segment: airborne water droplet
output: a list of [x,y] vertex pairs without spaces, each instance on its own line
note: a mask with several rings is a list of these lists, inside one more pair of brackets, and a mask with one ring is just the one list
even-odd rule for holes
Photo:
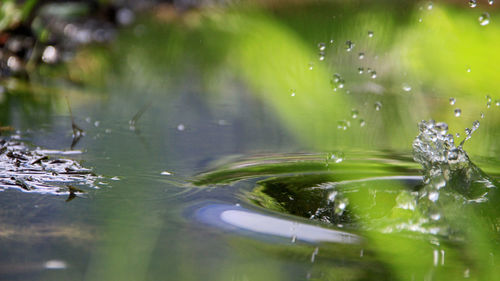
[[493,5],[494,4],[494,0],[488,0],[488,3],[489,5]]
[[433,3],[431,2],[430,1],[427,5],[427,9],[430,10],[434,9],[433,8]]
[[454,110],[454,113],[456,117],[462,116],[461,115],[461,109],[458,108]]
[[326,44],[322,42],[321,41],[318,45],[318,47],[320,51],[324,51],[326,48]]
[[480,114],[481,119],[484,119],[485,115],[482,111]]
[[477,6],[477,0],[469,0],[468,5],[469,3],[469,7],[474,8]]
[[311,62],[310,64],[309,62],[308,68],[309,70],[313,70],[314,66],[315,65]]
[[361,74],[365,73],[364,72],[364,68],[363,67],[359,67],[358,69],[358,73]]
[[291,92],[291,96],[294,97],[296,94],[296,90],[295,89],[291,89],[290,92]]
[[352,109],[351,114],[351,116],[354,120],[355,119],[358,117],[359,113],[360,112],[356,109]]
[[407,92],[411,91],[411,89],[412,89],[410,85],[406,83],[403,83],[402,88],[403,90]]
[[353,49],[355,45],[351,40],[347,40],[346,43],[346,50],[349,52]]
[[450,105],[454,105],[456,103],[456,99],[452,97],[449,99],[449,101]]
[[331,43],[333,46],[334,42],[334,39],[330,39],[329,43],[330,41],[330,45]]
[[374,36],[374,32],[372,31],[368,31],[368,37],[371,38]]
[[370,76],[370,78],[374,79],[378,76],[377,75],[376,71],[371,71]]
[[319,59],[320,61],[324,61],[325,59],[325,52],[321,51],[320,53],[319,51]]
[[366,125],[366,121],[365,123],[364,119],[360,119],[359,122],[360,120],[360,127],[364,127]]
[[361,59],[359,60],[364,59],[365,55],[363,52],[360,52],[358,55],[358,58]]
[[380,110],[382,106],[381,102],[377,101],[378,102],[375,102],[374,106],[376,111],[380,111]]
[[485,12],[483,13],[482,13],[480,17],[479,16],[478,20],[481,26],[484,26],[489,24],[490,22],[490,17],[489,13]]
[[500,100],[496,100],[495,103],[496,106],[500,106]]

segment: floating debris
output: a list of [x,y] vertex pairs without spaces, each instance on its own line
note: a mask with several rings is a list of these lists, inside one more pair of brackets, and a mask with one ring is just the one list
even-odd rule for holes
[[75,153],[66,153],[65,151],[45,150],[38,149],[32,150],[20,141],[14,140],[12,136],[10,139],[0,139],[0,167],[2,171],[0,174],[0,190],[15,188],[25,192],[32,192],[45,194],[68,195],[68,201],[76,197],[77,194],[84,193],[83,187],[98,188],[96,181],[102,177],[94,174],[91,170],[83,167],[76,161],[71,159],[52,157],[51,155],[57,154],[62,155]]

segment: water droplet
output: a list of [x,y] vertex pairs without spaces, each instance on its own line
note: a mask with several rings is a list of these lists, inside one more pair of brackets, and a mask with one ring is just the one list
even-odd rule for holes
[[352,109],[351,112],[351,116],[354,120],[355,119],[359,116],[359,111],[356,109]]
[[449,99],[449,101],[450,105],[454,105],[456,103],[456,99],[452,97]]
[[180,131],[184,131],[185,130],[185,126],[182,124],[180,124],[177,126],[177,130]]
[[479,128],[480,124],[481,123],[477,120],[476,119],[473,123],[473,131],[477,130]]
[[338,129],[340,130],[344,130],[344,131],[348,129],[350,126],[350,121],[344,120],[340,120],[342,121],[338,121],[337,126]]
[[477,0],[469,0],[469,1],[468,3],[470,8],[474,8],[477,7]]
[[95,121],[94,124],[95,127],[99,127],[100,123],[100,121]]
[[465,128],[465,133],[467,136],[471,135],[472,131],[470,128]]
[[500,100],[496,100],[495,103],[496,106],[500,106]]
[[326,44],[322,42],[321,41],[318,45],[318,47],[320,51],[324,51],[326,48]]
[[163,171],[159,174],[164,175],[168,175],[166,176],[172,175],[172,173],[167,171]]
[[483,119],[484,119],[485,115],[482,111],[480,114],[480,118]]
[[378,76],[377,75],[376,71],[372,70],[374,71],[371,71],[370,76],[370,78],[374,79]]
[[359,67],[358,69],[358,73],[361,74],[365,73],[364,72],[364,68],[363,67]]
[[334,39],[330,39],[329,43],[330,41],[330,45],[331,43],[333,46],[334,42]]
[[466,73],[471,73],[471,67],[467,67],[466,71],[468,72]]
[[493,5],[494,4],[494,0],[488,0],[488,3],[489,5]]
[[364,127],[366,124],[365,120],[364,119],[360,119],[359,121],[360,123],[360,127]]
[[460,138],[460,133],[456,133],[455,136],[458,138]]
[[382,103],[378,101],[376,103],[375,101],[374,107],[376,111],[380,111],[381,107],[382,107]]
[[374,36],[374,32],[372,31],[368,31],[368,37],[371,38]]
[[427,9],[430,10],[434,9],[433,8],[433,3],[431,2],[430,1],[427,5]]
[[422,18],[419,18],[418,21],[420,23],[423,21]]
[[484,26],[489,24],[490,22],[490,17],[489,13],[485,12],[483,13],[482,13],[480,17],[479,16],[478,20],[481,26]]
[[361,52],[358,54],[358,58],[361,60],[364,59],[365,55],[363,52]]
[[308,69],[311,70],[313,70],[314,66],[314,65],[311,61],[308,65]]
[[321,51],[320,53],[319,51],[319,59],[320,61],[324,61],[325,59],[325,52]]
[[461,116],[461,109],[458,108],[454,110],[454,115],[457,117]]
[[295,89],[291,89],[290,92],[292,94],[290,94],[293,98],[296,94],[296,90]]
[[411,91],[412,87],[408,84],[407,83],[403,83],[402,88],[403,90],[407,92]]
[[428,196],[429,200],[433,201],[431,202],[436,202],[438,200],[439,196],[439,192],[435,191],[433,191],[429,193]]
[[438,133],[442,135],[446,135],[448,131],[448,126],[447,124],[443,122],[438,122],[440,123],[437,123],[434,127]]
[[345,44],[346,44],[346,50],[349,52],[353,49],[355,45],[351,40],[347,40]]

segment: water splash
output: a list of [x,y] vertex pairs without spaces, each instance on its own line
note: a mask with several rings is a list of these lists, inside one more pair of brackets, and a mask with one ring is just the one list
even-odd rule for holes
[[432,192],[438,191],[447,185],[451,191],[452,190],[463,196],[464,203],[471,202],[483,202],[488,200],[488,194],[490,189],[495,187],[493,181],[489,179],[485,173],[472,163],[463,147],[465,143],[479,127],[479,121],[474,121],[471,129],[466,127],[466,138],[456,147],[453,135],[448,133],[448,124],[440,122],[431,121],[421,121],[419,124],[419,134],[413,142],[413,152],[414,160],[423,166],[424,182],[427,186],[423,191],[428,193],[430,201],[437,201],[439,197],[439,192],[436,198]]

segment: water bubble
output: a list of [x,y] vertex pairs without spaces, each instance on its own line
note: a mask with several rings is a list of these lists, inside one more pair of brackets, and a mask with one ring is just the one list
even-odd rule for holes
[[493,5],[494,4],[494,0],[488,0],[488,3],[489,5]]
[[427,5],[427,9],[430,10],[434,9],[433,8],[433,3],[431,2],[430,1]]
[[462,109],[458,108],[454,110],[454,115],[457,117],[461,116],[461,110]]
[[326,48],[326,44],[322,42],[321,41],[318,45],[318,47],[320,51],[324,51]]
[[450,105],[454,105],[456,103],[456,99],[452,97],[449,99],[449,101]]
[[352,109],[351,112],[351,116],[354,120],[355,119],[359,116],[359,111],[356,109]]
[[371,38],[374,36],[374,32],[372,31],[368,31],[368,37]]
[[293,98],[296,94],[296,90],[295,89],[291,89],[290,92],[292,94],[290,94]]
[[479,16],[478,20],[481,26],[484,26],[489,24],[490,22],[490,17],[489,13],[485,12],[483,13],[482,13],[480,17]]
[[376,103],[375,101],[374,107],[376,111],[380,111],[381,107],[382,107],[382,103],[378,101]]
[[365,73],[364,72],[364,68],[363,67],[359,67],[358,69],[358,73],[361,74]]
[[345,44],[346,44],[346,50],[349,52],[353,49],[355,45],[351,40],[347,40]]
[[365,120],[364,119],[360,119],[359,121],[360,123],[360,127],[364,127],[366,124]]
[[474,8],[477,7],[477,0],[469,0],[469,1],[468,3],[470,8]]
[[408,84],[407,83],[403,83],[402,88],[403,90],[407,92],[411,91],[412,87]]
[[361,60],[364,59],[365,55],[363,52],[361,52],[358,54],[358,58]]

